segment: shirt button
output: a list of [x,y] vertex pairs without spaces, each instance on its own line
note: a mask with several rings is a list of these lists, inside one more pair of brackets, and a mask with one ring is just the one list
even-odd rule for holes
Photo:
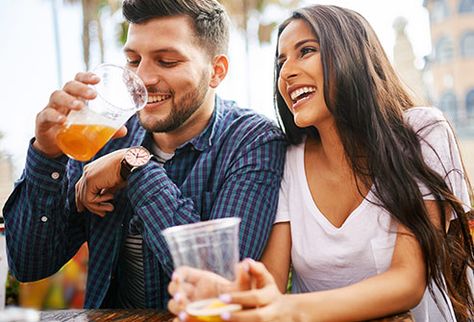
[[42,216],[41,219],[42,222],[44,223],[48,221],[48,217],[46,216]]
[[52,179],[57,180],[60,176],[61,175],[57,172],[53,172],[52,174],[51,172],[51,177]]

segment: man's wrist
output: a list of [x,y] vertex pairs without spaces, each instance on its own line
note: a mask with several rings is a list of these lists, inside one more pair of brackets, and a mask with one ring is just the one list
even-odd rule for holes
[[63,155],[63,153],[62,151],[58,149],[57,151],[53,152],[48,151],[40,144],[36,138],[34,138],[33,141],[32,146],[36,151],[40,153],[44,156],[48,158],[55,159]]

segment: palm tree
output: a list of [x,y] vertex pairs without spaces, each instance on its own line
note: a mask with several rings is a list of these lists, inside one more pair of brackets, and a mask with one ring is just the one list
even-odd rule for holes
[[102,14],[107,7],[112,14],[120,8],[121,4],[121,0],[64,0],[66,3],[73,4],[81,3],[83,16],[82,29],[83,58],[86,69],[89,69],[90,65],[90,48],[93,41],[93,34],[91,31],[94,27],[96,30],[96,41],[98,41],[100,62],[104,62],[104,47],[103,32],[101,20]]
[[286,9],[295,9],[301,2],[301,0],[244,0],[240,1],[232,0],[218,0],[221,4],[225,6],[235,24],[236,24],[237,28],[243,31],[246,41],[246,46],[248,49],[249,33],[248,35],[249,22],[251,18],[255,18],[258,22],[258,38],[260,43],[270,42],[272,30],[279,23],[275,21],[267,22],[268,23],[263,22],[262,18],[267,8],[271,5]]

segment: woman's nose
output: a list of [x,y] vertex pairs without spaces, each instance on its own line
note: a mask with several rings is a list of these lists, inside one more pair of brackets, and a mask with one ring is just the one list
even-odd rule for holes
[[295,64],[288,60],[281,66],[280,73],[280,78],[287,81],[297,76],[298,74]]

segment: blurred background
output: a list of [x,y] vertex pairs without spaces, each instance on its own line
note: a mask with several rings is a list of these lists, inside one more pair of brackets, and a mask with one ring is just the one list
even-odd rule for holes
[[[435,105],[442,109],[456,130],[467,170],[474,177],[474,0],[343,0],[323,1],[287,0],[221,0],[228,10],[233,22],[229,53],[231,65],[229,75],[219,88],[219,94],[223,97],[235,100],[240,106],[249,107],[275,120],[272,103],[273,75],[273,59],[276,41],[275,28],[296,7],[317,3],[338,5],[358,11],[371,23],[401,78],[425,105]],[[125,60],[120,50],[128,30],[121,13],[119,0],[0,0],[0,208],[4,204],[23,168],[29,139],[33,136],[35,115],[46,105],[52,91],[61,87],[78,72],[92,68],[102,62],[123,64]],[[40,309],[79,308],[83,305],[85,280],[87,272],[87,248],[85,244],[80,252],[56,276],[34,283],[19,283],[9,276],[7,288],[7,302]]]

